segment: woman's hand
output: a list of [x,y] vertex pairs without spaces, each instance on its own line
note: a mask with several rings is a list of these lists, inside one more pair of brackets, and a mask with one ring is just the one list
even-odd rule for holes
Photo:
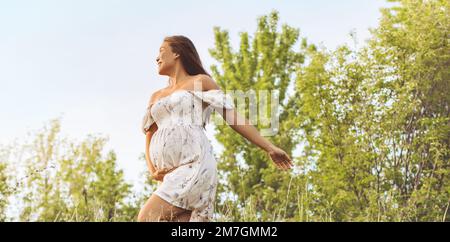
[[292,161],[285,151],[279,148],[274,145],[268,140],[261,135],[256,127],[248,120],[243,116],[239,115],[236,109],[224,109],[220,112],[224,118],[230,126],[233,129],[244,137],[251,142],[255,144],[268,153],[274,162],[277,167],[281,169],[286,170],[290,169],[293,165]]
[[153,179],[158,180],[156,181],[160,181],[162,182],[164,178],[165,175],[173,170],[175,168],[168,169],[170,168],[167,168],[163,169],[158,169],[151,175]]
[[283,170],[287,170],[291,168],[293,165],[292,159],[291,159],[285,151],[275,146],[273,146],[267,151],[269,155],[277,167]]

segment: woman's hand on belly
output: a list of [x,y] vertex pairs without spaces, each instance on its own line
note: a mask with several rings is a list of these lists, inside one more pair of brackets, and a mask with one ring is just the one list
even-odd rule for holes
[[152,175],[152,178],[158,181],[163,181],[165,175],[168,173],[172,171],[176,168],[178,167],[174,167],[174,168],[157,169]]
[[163,181],[165,175],[171,172],[181,166],[187,165],[192,163],[197,160],[195,159],[193,160],[188,162],[184,164],[170,168],[157,169],[156,171],[152,173],[152,178],[158,181]]

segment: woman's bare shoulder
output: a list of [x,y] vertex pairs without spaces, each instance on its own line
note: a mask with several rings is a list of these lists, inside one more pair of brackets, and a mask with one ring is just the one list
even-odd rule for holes
[[157,90],[156,91],[152,93],[148,102],[148,106],[149,106],[154,102],[156,101],[158,97],[165,88]]
[[203,91],[206,91],[214,89],[220,89],[220,88],[217,83],[213,80],[213,78],[208,75],[204,74],[198,74],[197,78],[193,81],[195,82],[194,84],[195,86],[199,85],[201,86]]

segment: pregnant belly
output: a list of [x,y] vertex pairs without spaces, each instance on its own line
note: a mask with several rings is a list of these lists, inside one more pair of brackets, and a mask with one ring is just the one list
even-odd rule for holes
[[150,145],[150,157],[156,169],[174,168],[186,164],[192,163],[200,158],[204,144],[208,140],[199,126],[181,125],[175,125],[173,126],[160,128],[153,134]]

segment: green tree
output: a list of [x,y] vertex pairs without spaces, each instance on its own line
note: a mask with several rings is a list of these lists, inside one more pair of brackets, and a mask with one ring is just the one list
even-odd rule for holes
[[58,172],[58,177],[66,184],[69,210],[75,213],[76,221],[112,221],[116,215],[120,214],[120,208],[125,207],[124,200],[130,191],[130,185],[124,182],[123,171],[116,169],[116,154],[110,150],[105,157],[102,152],[107,139],[90,136],[80,144],[72,146],[71,152],[64,157],[61,161],[61,168]]
[[383,10],[380,26],[372,30],[373,35],[365,48],[353,51],[344,45],[334,51],[312,48],[307,49],[307,65],[300,68],[296,86],[297,105],[299,109],[298,121],[305,134],[304,162],[313,169],[308,173],[312,189],[312,204],[310,212],[318,220],[412,221],[449,220],[446,216],[450,199],[449,192],[449,139],[450,135],[449,116],[449,50],[448,39],[450,22],[448,13],[449,5],[447,1],[398,1],[399,5]]
[[44,127],[42,131],[38,132],[31,143],[24,144],[23,155],[26,167],[25,170],[26,176],[21,185],[23,185],[20,190],[25,193],[23,197],[24,207],[20,216],[20,220],[42,220],[46,221],[51,220],[57,217],[59,211],[65,210],[62,199],[59,188],[60,184],[56,182],[54,169],[56,168],[56,162],[59,150],[63,141],[57,136],[60,130],[60,125],[58,120],[52,120],[49,124]]
[[104,155],[103,150],[107,139],[90,135],[79,143],[68,141],[61,138],[59,134],[60,130],[59,120],[53,120],[43,130],[37,133],[35,138],[24,156],[28,157],[26,161],[26,178],[22,188],[25,193],[23,200],[25,205],[21,213],[21,220],[27,221],[31,220],[44,221],[113,221],[117,219],[129,219],[127,206],[124,199],[130,195],[130,185],[125,182],[123,176],[123,171],[117,169],[115,152],[111,151]]
[[9,176],[7,173],[7,164],[5,160],[3,160],[3,154],[1,154],[0,167],[0,222],[5,221],[7,217],[6,216],[6,209],[8,205],[8,200],[12,192],[9,183]]
[[331,53],[323,49],[311,48],[306,49],[308,64],[300,69],[296,83],[297,103],[299,107],[298,120],[299,126],[304,133],[304,156],[303,160],[304,166],[312,169],[308,172],[313,190],[311,194],[313,204],[311,212],[314,220],[334,221],[349,220],[370,220],[371,212],[367,209],[371,208],[373,193],[372,187],[376,180],[376,154],[372,148],[377,136],[379,124],[378,107],[372,98],[375,93],[371,85],[370,73],[362,61],[347,46],[343,46]]
[[[449,105],[450,92],[449,5],[448,1],[400,0],[392,7],[383,9],[379,27],[371,30],[372,35],[366,45],[359,49],[343,45],[332,51],[325,48],[307,44],[304,37],[298,52],[290,51],[298,36],[298,31],[283,25],[281,35],[276,32],[278,17],[276,12],[258,19],[258,30],[250,47],[247,33],[241,33],[240,51],[236,53],[231,50],[227,32],[215,29],[216,46],[210,53],[222,66],[212,66],[213,75],[222,88],[244,90],[280,90],[282,106],[279,135],[270,138],[290,153],[297,147],[301,152],[300,157],[295,157],[300,173],[285,174],[278,172],[268,164],[269,159],[259,149],[237,135],[227,126],[217,126],[220,135],[216,139],[225,146],[219,165],[223,182],[219,188],[219,210],[232,220],[275,220],[279,219],[309,221],[447,221],[450,198],[449,167],[449,146],[450,128]],[[288,96],[286,90],[295,75],[294,95]]]
[[[240,33],[240,51],[233,51],[230,46],[228,32],[215,26],[215,47],[210,49],[210,53],[220,64],[220,68],[214,64],[211,68],[213,77],[223,89],[247,91],[255,90],[256,101],[260,98],[259,90],[279,90],[280,110],[280,121],[277,134],[268,138],[290,154],[296,145],[294,124],[290,121],[292,117],[292,108],[293,97],[288,97],[287,92],[295,69],[303,60],[303,55],[291,49],[298,40],[299,31],[285,24],[281,26],[281,31],[277,30],[278,24],[278,12],[273,11],[269,16],[263,16],[258,19],[258,26],[251,45],[249,35],[245,32]],[[222,196],[236,196],[238,206],[229,206],[236,211],[229,211],[234,220],[240,220],[241,209],[250,203],[257,212],[253,219],[258,220],[279,219],[283,217],[293,217],[294,203],[286,203],[290,180],[294,178],[292,174],[280,172],[272,164],[270,159],[266,153],[237,134],[228,125],[217,125],[216,129],[221,133],[215,137],[226,148],[221,156],[219,166],[221,178],[226,180],[218,187],[218,192]],[[219,212],[227,207],[227,201],[219,201],[217,208]],[[249,109],[239,109],[240,113],[249,117]],[[261,123],[252,123],[259,129],[268,128]],[[271,113],[273,107],[269,106],[267,110],[259,111]]]
[[449,116],[450,104],[450,48],[449,44],[450,26],[450,2],[441,0],[402,0],[397,2],[398,6],[382,10],[383,17],[378,28],[373,31],[374,37],[370,43],[371,56],[382,74],[378,80],[378,85],[386,93],[388,102],[392,104],[384,116],[387,122],[383,124],[386,131],[387,152],[386,163],[386,177],[390,182],[386,184],[396,196],[395,202],[399,205],[399,220],[422,221],[429,221],[447,220],[446,215],[450,200],[450,165],[449,161],[450,143],[450,120]]

